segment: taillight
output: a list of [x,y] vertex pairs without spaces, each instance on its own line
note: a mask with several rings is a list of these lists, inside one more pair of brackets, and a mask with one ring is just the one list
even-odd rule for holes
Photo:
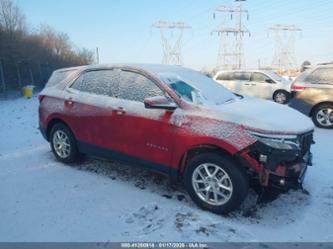
[[294,83],[291,85],[291,90],[294,91],[303,91],[305,88],[305,86],[298,85]]
[[38,98],[40,103],[41,103],[45,96],[43,95],[39,95]]

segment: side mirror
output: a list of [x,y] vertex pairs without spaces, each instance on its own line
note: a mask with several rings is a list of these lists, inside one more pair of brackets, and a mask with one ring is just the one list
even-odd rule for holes
[[177,107],[177,105],[176,104],[169,101],[166,97],[162,96],[158,96],[154,97],[151,97],[144,99],[144,102],[145,108],[150,109],[162,109],[169,110],[171,111],[176,109]]
[[275,83],[275,81],[271,79],[266,79],[265,82],[268,83]]

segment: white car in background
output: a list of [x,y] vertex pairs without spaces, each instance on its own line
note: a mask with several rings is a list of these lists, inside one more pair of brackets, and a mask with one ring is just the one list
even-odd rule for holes
[[289,101],[291,94],[291,82],[289,82],[272,71],[261,70],[241,71],[237,71],[234,70],[230,71],[218,71],[214,77],[214,80],[227,88],[237,94],[274,100],[276,103],[285,104]]

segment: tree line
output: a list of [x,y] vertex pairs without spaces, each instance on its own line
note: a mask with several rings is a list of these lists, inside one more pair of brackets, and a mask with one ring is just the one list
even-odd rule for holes
[[84,48],[77,48],[71,41],[68,35],[65,33],[57,31],[51,27],[46,25],[42,26],[36,31],[29,31],[24,15],[16,4],[11,0],[0,0],[0,92],[4,92],[9,90],[18,89],[26,85],[31,84],[40,87],[44,86],[50,75],[56,69],[64,67],[92,64],[94,60],[94,55],[92,51]]

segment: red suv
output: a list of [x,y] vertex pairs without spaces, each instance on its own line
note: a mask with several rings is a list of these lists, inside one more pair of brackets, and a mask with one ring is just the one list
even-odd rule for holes
[[191,198],[201,207],[216,213],[226,213],[238,208],[247,195],[250,180],[263,186],[284,189],[300,185],[304,177],[307,167],[311,162],[310,148],[313,141],[313,125],[309,118],[288,107],[264,100],[236,95],[211,79],[196,71],[176,66],[139,64],[125,65],[92,65],[58,70],[54,72],[40,96],[39,118],[41,132],[50,143],[55,156],[60,162],[71,163],[78,159],[82,153],[100,157],[117,159],[164,173],[173,179],[183,180]]

